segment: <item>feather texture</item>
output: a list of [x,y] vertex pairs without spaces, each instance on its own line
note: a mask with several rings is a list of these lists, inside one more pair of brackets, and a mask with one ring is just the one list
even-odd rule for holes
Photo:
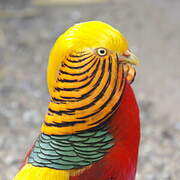
[[59,170],[42,167],[36,167],[30,164],[26,164],[21,170],[15,177],[13,180],[69,180],[69,172],[64,170]]
[[96,162],[104,157],[104,156],[113,145],[112,139],[114,139],[108,131],[106,126],[100,129],[89,132],[80,133],[71,135],[66,135],[60,136],[40,134],[35,144],[32,152],[29,158],[28,162],[35,166],[52,168],[62,170],[80,169],[90,165],[94,162]]

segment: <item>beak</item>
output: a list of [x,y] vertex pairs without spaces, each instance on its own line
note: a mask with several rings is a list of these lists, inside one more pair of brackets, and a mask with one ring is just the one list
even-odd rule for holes
[[131,64],[136,65],[140,64],[140,62],[138,58],[131,52],[129,51],[131,50],[128,50],[124,52],[120,57],[120,61],[122,61],[126,63],[130,63]]

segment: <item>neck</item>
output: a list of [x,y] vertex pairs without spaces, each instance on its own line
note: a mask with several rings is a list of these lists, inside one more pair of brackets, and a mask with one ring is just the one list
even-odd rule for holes
[[111,129],[110,130],[113,135],[115,140],[115,144],[114,153],[118,152],[118,156],[120,160],[120,165],[122,173],[126,180],[133,180],[135,177],[137,163],[138,151],[140,136],[140,130],[139,113],[138,106],[133,92],[128,82],[127,81],[124,93],[120,106],[112,118],[110,124]]

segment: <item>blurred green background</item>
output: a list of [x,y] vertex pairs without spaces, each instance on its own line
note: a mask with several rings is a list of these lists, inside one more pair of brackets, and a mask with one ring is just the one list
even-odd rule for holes
[[17,171],[20,162],[23,158],[25,152],[38,135],[40,126],[47,108],[49,97],[46,85],[46,69],[49,52],[56,38],[69,27],[78,22],[93,20],[100,20],[110,24],[120,30],[128,40],[130,49],[141,59],[141,65],[137,67],[137,76],[133,86],[135,90],[139,105],[141,109],[142,135],[141,148],[139,158],[139,164],[137,176],[137,180],[180,180],[180,174],[180,96],[180,61],[179,57],[180,53],[180,0],[174,0],[96,0],[90,1],[82,0],[48,0],[0,0],[0,180],[11,180]]

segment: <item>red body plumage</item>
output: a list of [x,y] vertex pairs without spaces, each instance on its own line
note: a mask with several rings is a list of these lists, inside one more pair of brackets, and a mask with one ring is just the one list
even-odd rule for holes
[[113,135],[115,139],[115,144],[111,150],[107,153],[103,159],[92,165],[92,167],[83,172],[81,175],[71,177],[71,180],[135,180],[137,162],[139,142],[140,138],[140,132],[139,111],[138,107],[132,88],[127,81],[123,96],[120,105],[118,109],[115,113],[110,122],[110,130]]

